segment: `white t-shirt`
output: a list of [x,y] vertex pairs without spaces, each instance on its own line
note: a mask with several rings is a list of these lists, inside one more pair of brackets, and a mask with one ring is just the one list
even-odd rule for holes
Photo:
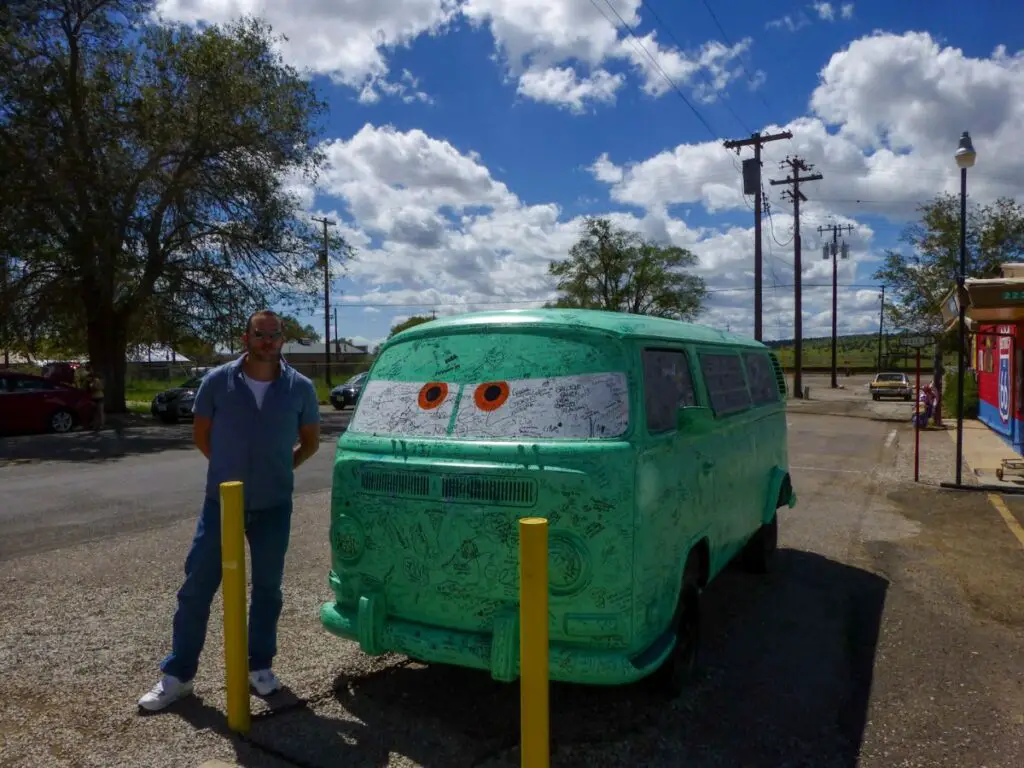
[[257,407],[261,409],[266,392],[272,381],[262,381],[256,380],[243,373],[244,380],[252,392],[256,401]]

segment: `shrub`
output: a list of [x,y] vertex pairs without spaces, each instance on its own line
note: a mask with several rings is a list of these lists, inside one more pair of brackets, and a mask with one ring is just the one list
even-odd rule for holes
[[[943,381],[942,403],[943,415],[945,419],[955,418],[957,410],[957,393],[958,377],[956,373],[947,373]],[[979,397],[977,377],[975,371],[968,371],[964,384],[964,418],[977,418],[979,410]]]

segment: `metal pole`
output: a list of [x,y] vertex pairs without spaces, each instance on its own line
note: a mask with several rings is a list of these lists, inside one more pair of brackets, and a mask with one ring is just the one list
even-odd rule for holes
[[919,482],[919,460],[920,428],[919,411],[920,413],[920,383],[921,351],[918,347],[916,354],[916,372],[914,421],[915,427],[914,477],[915,482]]
[[519,520],[520,596],[520,676],[521,764],[523,768],[548,768],[550,759],[549,687],[549,620],[548,599],[549,585],[548,562],[548,520],[544,518],[523,518]]
[[837,280],[838,238],[838,228],[833,226],[832,268],[832,325],[831,330],[832,334],[831,341],[831,388],[836,389],[838,385],[837,380]]
[[966,338],[965,315],[966,303],[964,299],[966,272],[966,210],[967,188],[967,168],[961,168],[960,243],[960,258],[958,280],[958,299],[959,315],[958,338],[957,426],[955,483],[958,487],[962,482],[963,420],[965,369],[965,350]]
[[223,599],[225,672],[228,724],[231,731],[247,733],[251,725],[247,648],[248,644],[246,609],[246,567],[244,517],[244,485],[236,480],[220,483],[221,519],[222,595]]
[[[762,320],[763,306],[762,290],[763,280],[762,241],[762,227],[761,222],[762,212],[761,185],[754,196],[755,216],[755,259],[754,282],[755,287],[754,306],[754,339],[762,342],[763,334],[763,324]],[[761,153],[761,144],[758,140],[754,145],[754,157],[758,170],[758,178],[760,183]]]
[[885,288],[884,283],[881,288],[880,311],[880,319],[878,339],[878,344],[877,367],[876,374],[882,371],[882,354],[883,340],[884,318],[884,308]]
[[335,222],[325,218],[312,218],[323,225],[323,241],[324,295],[325,356],[325,373],[326,383],[329,388],[332,384],[331,375],[331,355],[330,346],[331,338],[330,285],[329,248],[328,226],[336,226]]

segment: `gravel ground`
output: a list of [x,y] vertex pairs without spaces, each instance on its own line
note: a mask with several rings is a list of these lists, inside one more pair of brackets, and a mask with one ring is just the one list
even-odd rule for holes
[[[668,706],[641,686],[613,689],[552,686],[552,764],[558,766],[784,766],[893,768],[897,766],[1017,768],[1024,763],[1024,616],[1020,604],[1020,547],[982,494],[951,494],[904,481],[908,429],[876,421],[792,413],[790,456],[801,504],[783,514],[778,570],[762,579],[730,570],[708,589],[704,606],[703,675],[687,694]],[[83,766],[193,767],[216,757],[248,766],[518,766],[518,688],[467,670],[416,664],[396,655],[370,658],[321,629],[316,610],[329,593],[326,584],[328,491],[298,496],[286,577],[278,672],[289,689],[266,703],[254,698],[255,721],[248,741],[233,738],[225,732],[219,597],[194,696],[161,715],[139,716],[134,702],[155,681],[158,661],[167,651],[174,598],[194,521],[184,518],[151,530],[108,531],[103,538],[0,561],[4,599],[0,606],[0,764],[5,768]],[[949,436],[936,433],[933,463],[940,464],[937,450]]]

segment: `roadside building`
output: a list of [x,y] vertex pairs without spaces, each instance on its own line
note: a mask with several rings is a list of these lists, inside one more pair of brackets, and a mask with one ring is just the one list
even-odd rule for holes
[[[1001,437],[1019,454],[1024,454],[1024,345],[1024,264],[1004,264],[999,278],[965,280],[965,314],[970,343],[967,366],[973,369],[977,377],[979,400],[979,420]],[[948,327],[956,328],[959,309],[957,292],[955,288],[947,297],[943,307],[943,314]]]

